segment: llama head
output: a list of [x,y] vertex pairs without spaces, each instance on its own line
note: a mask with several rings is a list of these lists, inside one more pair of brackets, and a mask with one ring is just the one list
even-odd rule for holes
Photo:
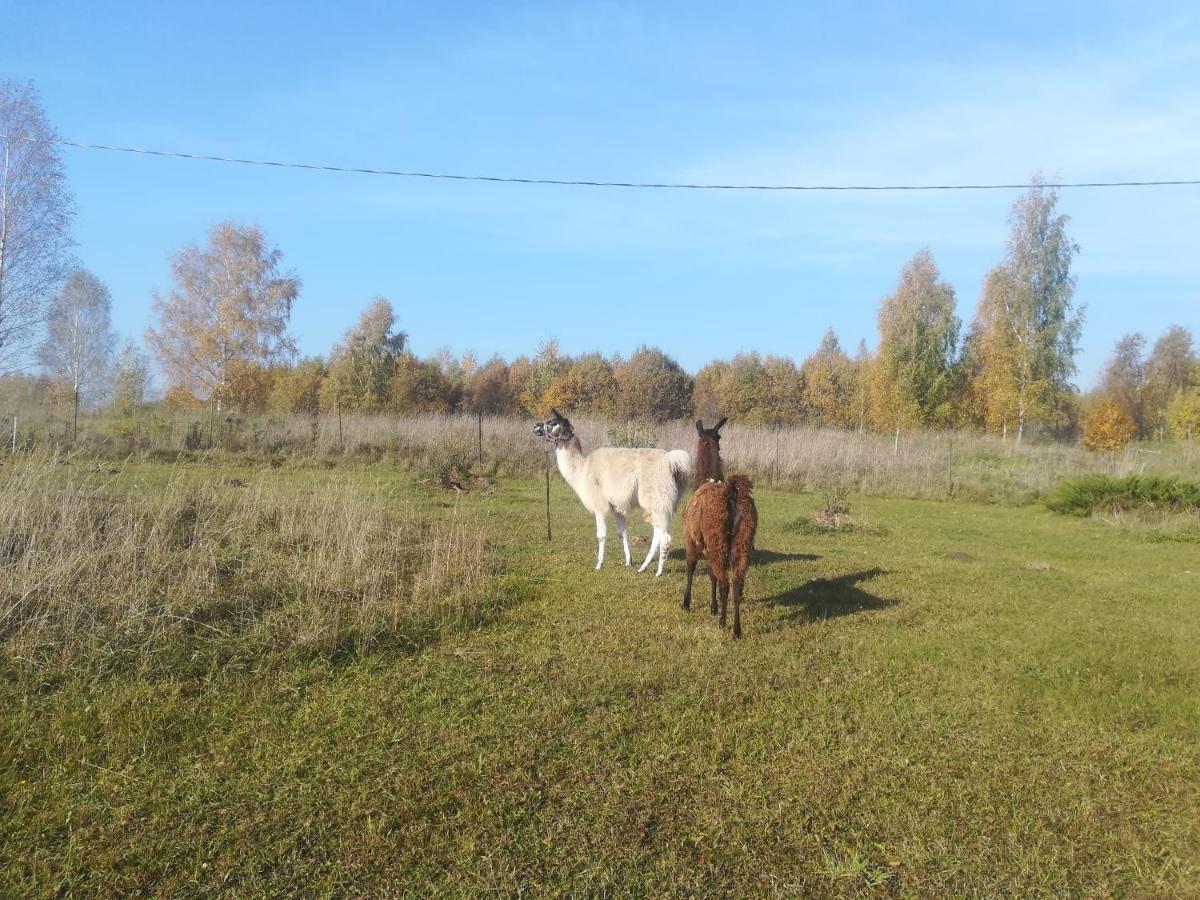
[[721,418],[712,428],[706,429],[703,425],[703,420],[696,420],[696,427],[699,439],[703,441],[706,438],[710,439],[719,444],[720,438],[720,430],[727,421],[727,418]]
[[566,445],[575,435],[570,421],[553,408],[551,414],[545,421],[535,424],[533,431],[535,435],[543,438],[557,447]]
[[727,420],[723,417],[713,428],[705,429],[702,420],[697,420],[696,425],[698,436],[697,446],[693,461],[693,484],[698,487],[708,481],[722,481],[724,477],[720,451],[720,429]]

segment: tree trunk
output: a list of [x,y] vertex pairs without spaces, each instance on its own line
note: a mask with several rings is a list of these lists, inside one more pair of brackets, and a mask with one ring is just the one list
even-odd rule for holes
[[73,415],[72,441],[77,443],[78,429],[78,421],[80,398],[78,385],[75,385],[73,403],[74,404]]
[[1025,426],[1026,411],[1025,406],[1025,389],[1022,385],[1018,395],[1018,423],[1016,439],[1016,444],[1021,445]]
[[4,289],[8,227],[8,186],[10,163],[10,154],[9,141],[6,137],[5,144],[3,173],[0,177],[0,313],[3,309]]

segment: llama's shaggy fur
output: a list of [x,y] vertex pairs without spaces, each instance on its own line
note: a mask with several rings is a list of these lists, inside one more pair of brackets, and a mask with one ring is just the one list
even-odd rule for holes
[[720,430],[728,419],[722,418],[712,429],[705,429],[702,422],[698,420],[696,424],[699,437],[693,467],[694,488],[698,488],[707,482],[720,482],[724,480],[723,468],[719,450]]
[[627,516],[631,509],[641,507],[653,528],[653,536],[648,554],[638,571],[644,571],[658,552],[657,576],[661,574],[672,541],[668,529],[691,468],[691,459],[686,451],[648,448],[598,448],[586,455],[568,420],[554,409],[550,418],[534,427],[535,433],[554,444],[559,470],[586,508],[595,515],[598,544],[597,569],[603,565],[608,515],[614,516],[621,539],[626,566],[632,564],[627,534]]
[[699,437],[696,456],[695,478],[698,486],[685,509],[684,520],[686,551],[686,582],[682,606],[690,609],[694,571],[699,559],[703,556],[707,562],[711,585],[710,613],[718,614],[718,586],[720,594],[720,626],[726,627],[728,598],[732,586],[734,604],[733,637],[741,638],[740,605],[757,529],[758,516],[752,493],[752,482],[744,476],[736,475],[724,480],[719,451],[719,428],[725,423],[723,418],[714,429],[704,429],[701,422],[697,422]]

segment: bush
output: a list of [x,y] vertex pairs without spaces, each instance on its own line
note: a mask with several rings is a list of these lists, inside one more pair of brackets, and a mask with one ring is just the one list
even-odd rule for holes
[[1134,475],[1118,478],[1100,475],[1094,475],[1061,482],[1055,491],[1046,501],[1047,507],[1055,512],[1083,517],[1098,511],[1112,511],[1142,509],[1156,509],[1174,511],[1200,511],[1200,484],[1173,478]]
[[1100,451],[1118,451],[1125,447],[1137,432],[1136,424],[1118,404],[1111,400],[1104,400],[1097,405],[1088,416],[1084,425],[1083,442],[1090,449]]

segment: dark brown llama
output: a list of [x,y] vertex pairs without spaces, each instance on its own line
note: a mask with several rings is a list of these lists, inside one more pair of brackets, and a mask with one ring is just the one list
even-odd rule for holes
[[694,571],[701,556],[707,560],[711,586],[710,613],[718,614],[717,594],[720,586],[720,627],[725,628],[729,593],[732,585],[734,604],[733,637],[741,638],[740,607],[758,520],[750,479],[738,474],[725,479],[719,451],[720,429],[727,419],[721,419],[713,429],[704,429],[702,421],[697,421],[698,441],[693,463],[696,488],[684,512],[687,575],[682,607],[690,610]]

